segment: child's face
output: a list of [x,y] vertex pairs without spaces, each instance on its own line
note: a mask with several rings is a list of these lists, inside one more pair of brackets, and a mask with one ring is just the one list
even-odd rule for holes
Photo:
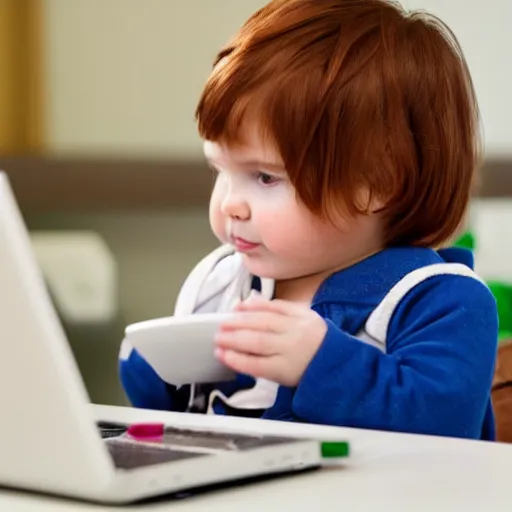
[[231,147],[208,141],[204,145],[205,156],[218,173],[210,203],[210,223],[213,231],[220,241],[232,244],[243,256],[245,265],[252,274],[278,280],[293,279],[336,270],[344,267],[373,252],[380,241],[374,217],[339,218],[334,225],[315,216],[298,200],[277,152],[253,133],[243,147]]

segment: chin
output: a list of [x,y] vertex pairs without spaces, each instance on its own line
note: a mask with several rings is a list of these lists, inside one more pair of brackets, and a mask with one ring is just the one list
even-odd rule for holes
[[279,281],[296,278],[297,276],[282,268],[275,264],[250,257],[251,256],[244,255],[243,259],[245,267],[253,275],[263,278],[271,279]]

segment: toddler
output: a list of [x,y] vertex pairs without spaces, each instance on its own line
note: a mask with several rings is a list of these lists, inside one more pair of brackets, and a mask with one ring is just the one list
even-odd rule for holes
[[440,20],[423,13],[411,13],[386,0],[274,0],[252,16],[219,54],[201,95],[196,114],[205,156],[216,177],[210,205],[210,224],[221,245],[194,268],[180,291],[174,314],[235,311],[234,320],[223,325],[216,337],[215,355],[238,376],[231,382],[174,387],[164,383],[133,348],[122,345],[119,375],[132,405],[145,408],[250,416],[259,418],[490,440],[496,437],[490,395],[497,345],[497,311],[493,295],[474,272],[471,252],[445,247],[464,220],[480,155],[478,110],[470,74],[456,38]]

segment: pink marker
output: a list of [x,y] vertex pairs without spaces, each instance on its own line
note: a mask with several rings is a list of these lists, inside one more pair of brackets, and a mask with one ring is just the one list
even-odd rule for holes
[[141,423],[139,424],[134,424],[130,426],[127,431],[127,434],[135,439],[143,441],[160,440],[163,438],[164,432],[164,423]]

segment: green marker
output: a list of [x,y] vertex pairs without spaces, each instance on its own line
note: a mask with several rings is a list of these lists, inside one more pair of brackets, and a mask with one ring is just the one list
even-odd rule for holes
[[327,459],[335,459],[348,457],[350,452],[349,442],[339,441],[326,441],[320,443],[321,448],[321,452],[322,458]]

